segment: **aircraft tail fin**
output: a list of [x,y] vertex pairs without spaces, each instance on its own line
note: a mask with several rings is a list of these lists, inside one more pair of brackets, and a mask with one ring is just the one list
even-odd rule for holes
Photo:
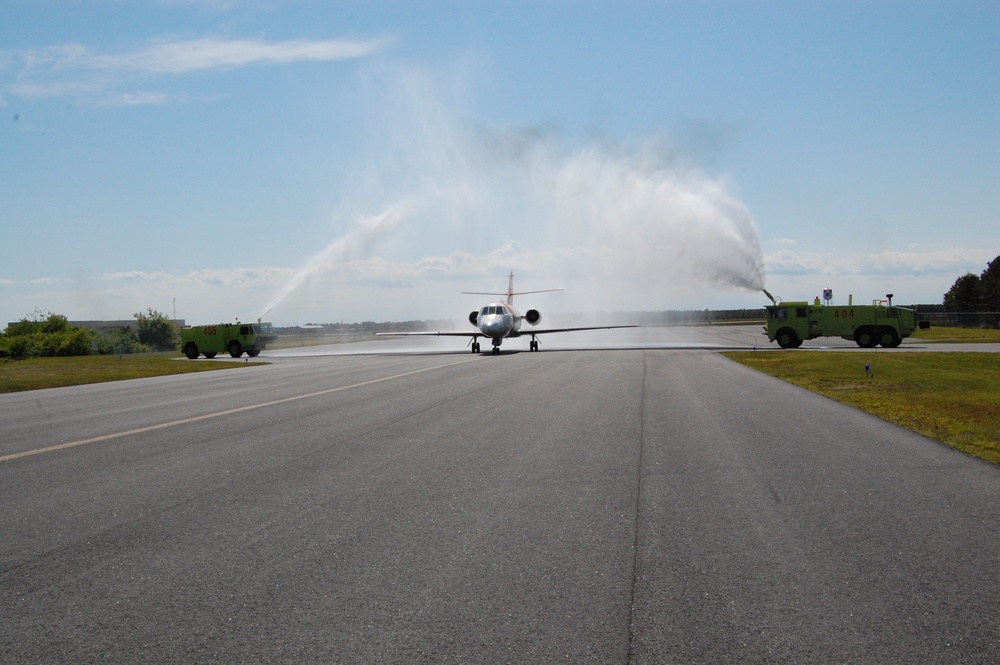
[[512,271],[509,274],[508,288],[506,293],[468,292],[462,292],[463,294],[470,295],[481,295],[502,296],[506,296],[506,301],[508,305],[513,305],[513,297],[517,295],[560,291],[564,289],[560,288],[517,292],[514,291],[513,282],[514,275]]

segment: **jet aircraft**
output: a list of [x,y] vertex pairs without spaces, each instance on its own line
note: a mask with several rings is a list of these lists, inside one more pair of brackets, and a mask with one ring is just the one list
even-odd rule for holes
[[398,336],[450,336],[471,338],[471,351],[478,354],[481,350],[479,338],[484,337],[492,341],[492,353],[499,354],[503,339],[531,335],[529,346],[531,351],[537,351],[540,346],[536,336],[542,334],[577,331],[637,327],[632,325],[595,326],[521,330],[522,320],[534,327],[541,321],[541,314],[536,308],[528,309],[523,316],[513,307],[513,297],[519,295],[558,291],[562,289],[515,292],[513,284],[514,274],[510,272],[507,293],[462,292],[463,294],[474,295],[506,296],[506,301],[500,300],[493,301],[479,309],[471,312],[468,317],[469,322],[476,327],[476,331],[449,331],[391,332],[380,332],[375,335]]

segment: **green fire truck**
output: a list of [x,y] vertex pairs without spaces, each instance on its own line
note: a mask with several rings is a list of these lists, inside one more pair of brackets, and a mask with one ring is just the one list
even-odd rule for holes
[[781,348],[797,348],[806,340],[824,336],[835,336],[854,341],[861,348],[872,348],[880,345],[886,348],[895,348],[917,328],[915,310],[891,305],[892,295],[887,293],[887,301],[877,300],[870,305],[853,305],[853,297],[847,305],[822,305],[818,298],[811,304],[806,301],[788,302],[778,302],[765,290],[773,304],[765,308],[767,319],[764,333],[770,342],[777,341]]
[[259,322],[254,324],[238,322],[234,324],[223,323],[210,325],[186,327],[181,329],[181,351],[190,359],[196,359],[201,354],[210,359],[224,351],[234,358],[239,358],[244,352],[250,357],[256,357],[271,342],[277,338],[272,324]]

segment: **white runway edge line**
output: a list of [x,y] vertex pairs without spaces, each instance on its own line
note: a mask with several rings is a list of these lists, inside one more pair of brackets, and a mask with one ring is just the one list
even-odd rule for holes
[[471,362],[475,359],[470,359],[443,365],[439,365],[358,383],[280,399],[192,417],[99,436],[1,456],[0,463],[22,458],[105,441],[210,419],[320,396],[362,387],[415,375],[426,372]]

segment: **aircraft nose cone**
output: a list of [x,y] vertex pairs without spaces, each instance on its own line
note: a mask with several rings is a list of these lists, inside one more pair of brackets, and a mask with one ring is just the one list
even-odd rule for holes
[[507,330],[506,322],[500,317],[496,317],[483,321],[481,328],[484,334],[491,336],[498,336],[504,334]]

